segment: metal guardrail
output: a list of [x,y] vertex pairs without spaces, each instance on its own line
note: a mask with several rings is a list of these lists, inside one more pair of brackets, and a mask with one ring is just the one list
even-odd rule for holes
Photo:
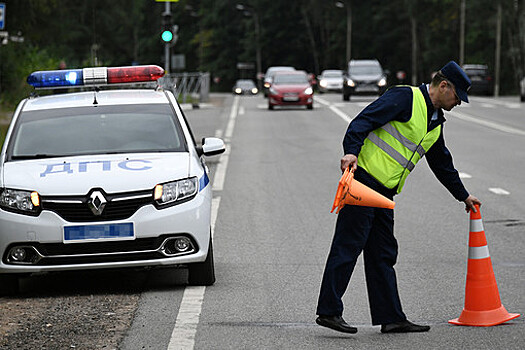
[[182,103],[186,103],[189,95],[192,98],[192,103],[200,102],[209,102],[210,78],[210,72],[201,73],[203,72],[197,72],[195,73],[174,73],[166,75],[159,80],[160,86],[173,92],[178,101]]

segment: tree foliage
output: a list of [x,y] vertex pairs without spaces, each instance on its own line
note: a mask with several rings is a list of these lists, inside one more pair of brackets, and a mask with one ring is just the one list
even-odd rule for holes
[[[317,74],[324,69],[344,69],[346,65],[346,43],[347,9],[350,5],[352,22],[351,54],[352,58],[377,58],[391,73],[391,81],[395,83],[395,72],[402,70],[412,75],[412,45],[411,20],[416,26],[417,55],[416,76],[419,82],[428,81],[430,74],[451,59],[459,61],[460,0],[422,0],[362,1],[342,0],[340,6],[334,6],[337,1],[315,0],[181,0],[170,5],[174,23],[179,25],[179,39],[171,50],[173,54],[185,54],[187,71],[207,71],[221,80],[213,88],[228,91],[241,72],[237,70],[237,62],[255,63],[257,44],[260,48],[263,73],[271,65],[289,65]],[[166,4],[151,0],[5,0],[6,6],[5,30],[11,35],[22,35],[25,42],[10,42],[0,46],[0,100],[13,103],[28,92],[24,79],[32,70],[57,69],[59,61],[64,60],[70,68],[100,65],[164,64],[164,47],[160,40],[161,18]],[[503,11],[501,65],[501,93],[516,93],[519,79],[525,71],[525,0],[500,0]],[[496,10],[498,2],[490,0],[466,0],[465,63],[484,63],[494,70],[496,42]],[[260,36],[256,36],[256,20],[260,27]],[[244,12],[237,9],[238,3],[245,6]],[[257,72],[251,71],[247,73],[255,78]]]

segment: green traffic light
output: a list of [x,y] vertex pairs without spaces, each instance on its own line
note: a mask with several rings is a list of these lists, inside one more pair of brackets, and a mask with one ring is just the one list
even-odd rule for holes
[[166,30],[162,32],[161,37],[164,42],[168,42],[172,41],[173,37],[173,33],[171,31],[167,30]]

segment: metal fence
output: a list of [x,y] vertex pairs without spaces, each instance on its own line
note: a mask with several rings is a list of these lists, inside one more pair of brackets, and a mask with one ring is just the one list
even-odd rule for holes
[[189,99],[192,104],[204,103],[209,101],[210,77],[209,72],[201,73],[200,71],[195,73],[174,73],[166,75],[159,80],[160,85],[165,89],[172,91],[180,103],[186,103]]

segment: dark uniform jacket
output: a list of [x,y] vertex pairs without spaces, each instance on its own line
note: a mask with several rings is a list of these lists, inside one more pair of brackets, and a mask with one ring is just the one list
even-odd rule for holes
[[[392,87],[379,98],[362,110],[350,124],[344,137],[343,144],[344,153],[358,156],[365,139],[371,131],[376,129],[391,121],[407,122],[411,118],[413,97],[411,88],[407,86]],[[462,182],[457,171],[454,167],[452,157],[445,144],[442,127],[440,136],[433,146],[426,152],[425,156],[432,171],[438,179],[458,201],[464,201],[469,195]],[[437,109],[437,118],[432,119],[435,109],[430,99],[426,85],[420,85],[420,89],[424,95],[427,106],[428,131],[446,122],[442,109]],[[369,178],[366,180],[377,182],[362,169],[358,168],[357,174]],[[396,192],[385,188],[380,192],[390,197]],[[383,186],[378,183],[376,185]]]

